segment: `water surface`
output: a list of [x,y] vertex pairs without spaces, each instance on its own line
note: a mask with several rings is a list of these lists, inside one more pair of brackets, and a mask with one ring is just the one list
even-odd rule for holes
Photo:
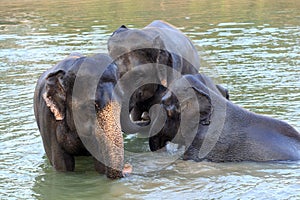
[[[58,173],[53,170],[46,158],[39,133],[34,119],[32,103],[35,84],[40,74],[72,52],[80,52],[87,55],[106,51],[106,42],[112,32],[123,24],[133,28],[141,28],[155,19],[163,19],[178,27],[193,40],[202,59],[201,71],[211,76],[230,90],[232,101],[252,111],[271,116],[286,121],[300,131],[300,1],[296,0],[250,0],[218,0],[214,1],[202,0],[180,1],[176,0],[154,1],[134,1],[126,0],[108,1],[86,0],[88,1],[2,0],[0,8],[0,89],[0,199],[176,199],[180,198],[191,199],[255,199],[259,198],[274,199],[300,199],[300,162],[262,163],[222,163],[173,161],[178,153],[174,150],[157,154],[149,154],[147,141],[133,136],[126,138],[126,151],[138,152],[135,156],[126,155],[126,159],[133,165],[137,173],[127,178],[116,181],[111,181],[95,172],[90,159],[79,158],[76,171],[71,173]],[[165,167],[164,163],[172,163]]]

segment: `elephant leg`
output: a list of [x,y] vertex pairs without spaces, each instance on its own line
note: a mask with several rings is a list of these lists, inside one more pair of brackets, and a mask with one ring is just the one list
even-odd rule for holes
[[199,153],[200,149],[199,145],[195,144],[197,142],[193,141],[193,143],[188,147],[187,148],[185,151],[184,155],[183,156],[183,160],[192,160],[196,162],[199,162],[203,160],[204,159],[199,158]]
[[63,148],[64,143],[68,143],[69,141],[64,137],[66,131],[63,123],[59,123],[56,129],[56,133],[55,135],[51,135],[51,162],[54,167],[57,171],[74,171],[75,167],[75,160],[73,155],[67,152],[65,148]]
[[61,147],[56,141],[54,144],[53,142],[51,146],[52,152],[51,163],[57,171],[74,171],[75,167],[75,161],[74,156],[71,155],[64,151]]

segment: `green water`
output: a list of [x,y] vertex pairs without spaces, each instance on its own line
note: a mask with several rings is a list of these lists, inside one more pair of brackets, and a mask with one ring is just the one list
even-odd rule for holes
[[141,28],[155,19],[163,19],[175,25],[191,38],[198,49],[203,63],[201,70],[211,76],[230,90],[232,101],[250,110],[286,121],[300,131],[300,0],[202,0],[180,1],[176,0],[154,1],[133,1],[125,0],[107,1],[87,0],[89,1],[2,0],[0,7],[0,146],[0,199],[218,199],[300,199],[300,163],[214,163],[204,162],[200,163],[177,161],[163,168],[163,162],[172,161],[172,156],[178,152],[166,152],[159,154],[139,153],[132,155],[127,152],[146,152],[148,147],[147,142],[133,136],[126,139],[126,160],[132,164],[136,173],[129,177],[118,181],[111,181],[95,172],[90,159],[79,158],[75,173],[59,173],[54,171],[47,161],[33,114],[32,99],[36,81],[41,73],[65,57],[71,52],[80,52],[87,55],[106,51],[106,42],[112,32],[123,24],[133,28]]

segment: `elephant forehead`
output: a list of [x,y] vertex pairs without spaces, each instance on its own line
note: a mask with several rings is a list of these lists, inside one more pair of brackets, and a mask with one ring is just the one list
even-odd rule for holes
[[93,58],[86,58],[81,64],[77,76],[88,77],[100,77],[100,75],[102,75],[111,62],[110,62],[106,60],[96,60]]
[[149,34],[146,30],[146,32],[142,30],[130,30],[122,32],[112,35],[114,36],[111,36],[108,42],[108,46],[109,50],[113,57],[122,55],[123,54],[131,51],[132,50],[147,48],[152,48],[153,46],[153,42],[156,34]]
[[122,86],[138,89],[137,88],[146,84],[160,84],[160,81],[158,77],[159,70],[156,65],[152,63],[147,63],[149,64],[142,64],[137,66],[133,68],[122,76],[120,80],[117,82]]
[[180,32],[176,30],[163,28],[145,28],[141,30],[130,30],[118,33],[114,35],[109,39],[108,43],[108,47],[110,55],[114,60],[121,56],[135,50],[144,49],[156,49],[165,50],[170,53],[176,55],[183,58],[192,64],[193,66],[198,67],[200,66],[199,55],[198,57],[197,51],[190,40],[186,36]]
[[172,93],[177,97],[179,101],[183,101],[187,99],[195,97],[195,92],[192,88],[189,82],[186,81],[188,80],[182,79],[178,79],[176,82],[175,80],[169,89],[173,92]]
[[179,78],[174,80],[171,85],[171,90],[178,90],[182,91],[187,90],[187,88],[191,87],[191,85],[189,81],[184,77],[186,76],[183,76]]
[[104,82],[115,82],[117,78],[117,69],[116,65],[112,63],[112,60],[96,60],[93,58],[86,58],[81,64],[77,73],[76,72],[76,77],[69,74],[69,79],[73,79],[74,81],[74,87],[77,88],[82,89],[82,92],[87,91],[95,91],[96,86]]

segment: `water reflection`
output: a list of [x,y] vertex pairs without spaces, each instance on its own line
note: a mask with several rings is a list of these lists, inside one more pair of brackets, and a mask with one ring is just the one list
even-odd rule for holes
[[[149,199],[158,198],[177,199],[178,195],[183,196],[188,199],[211,198],[223,198],[234,199],[242,197],[245,198],[257,198],[258,195],[267,198],[273,198],[280,199],[288,197],[293,198],[298,197],[297,189],[299,189],[299,162],[285,163],[219,163],[204,162],[198,163],[189,161],[177,161],[164,170],[142,174],[133,174],[131,177],[116,181],[110,181],[104,176],[100,176],[92,170],[93,166],[86,167],[80,166],[78,171],[74,173],[59,173],[54,171],[49,166],[44,168],[43,173],[36,177],[33,196],[39,199],[83,199],[103,199],[107,198],[112,199]],[[88,164],[86,160],[81,160],[78,165],[83,165]]]
[[[0,131],[0,199],[7,199],[118,199],[146,199],[161,198],[174,199],[181,197],[192,199],[204,198],[209,199],[255,198],[260,197],[271,199],[300,199],[299,191],[300,163],[200,163],[177,161],[158,171],[160,158],[166,162],[174,159],[168,154],[157,155],[156,159],[145,157],[135,157],[130,160],[139,173],[123,180],[110,181],[95,172],[89,159],[79,159],[77,171],[73,173],[56,173],[45,159],[43,148],[33,115],[32,100],[35,83],[39,75],[48,68],[74,51],[89,55],[98,52],[106,52],[106,43],[110,34],[123,23],[131,27],[143,27],[154,19],[163,19],[177,26],[193,40],[203,60],[202,71],[215,78],[230,90],[231,100],[250,110],[275,117],[288,122],[300,131],[300,55],[300,31],[299,15],[300,1],[294,0],[264,1],[226,0],[211,1],[207,0],[177,1],[138,1],[134,0],[104,1],[91,0],[85,1],[3,0],[0,9]],[[126,151],[143,152],[148,150],[147,141],[129,137],[126,141]],[[154,169],[147,174],[140,173],[148,168]]]

